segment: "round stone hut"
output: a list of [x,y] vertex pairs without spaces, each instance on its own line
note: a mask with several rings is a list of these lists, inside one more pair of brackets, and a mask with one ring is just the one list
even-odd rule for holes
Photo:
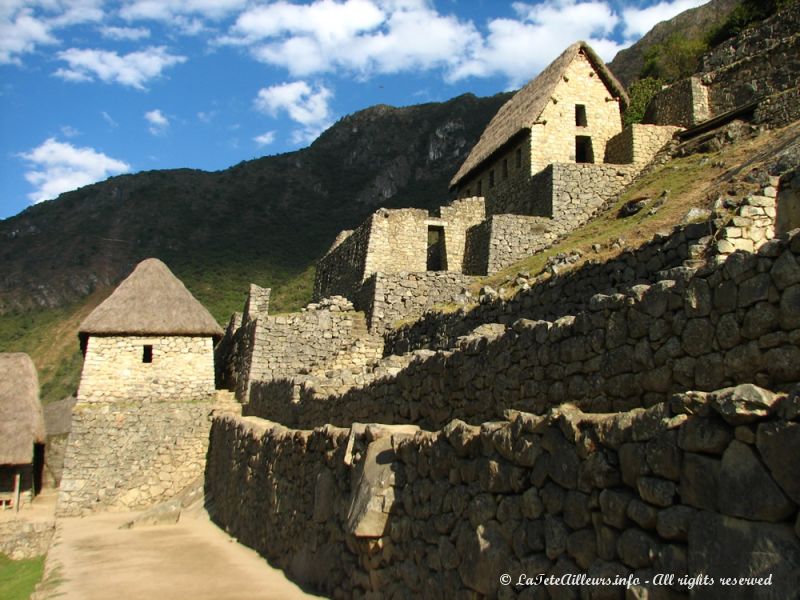
[[162,261],[151,258],[142,261],[105,301],[98,306],[81,324],[79,334],[84,362],[77,398],[79,402],[112,402],[122,400],[184,400],[207,399],[215,395],[214,362],[213,346],[224,333],[206,308],[202,306]]
[[36,368],[28,355],[23,353],[0,353],[0,505],[18,507],[30,499],[41,489],[44,458],[45,430],[43,414],[39,396],[39,384]]

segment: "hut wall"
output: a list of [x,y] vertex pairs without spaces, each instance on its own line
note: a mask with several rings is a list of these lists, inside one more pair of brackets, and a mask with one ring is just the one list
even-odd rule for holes
[[[212,338],[208,337],[166,336],[90,336],[87,347],[78,395],[78,402],[111,402],[137,399],[148,400],[188,400],[214,397],[215,387]],[[147,346],[152,347],[152,362],[144,362],[144,353]]]
[[[593,159],[587,162],[603,163],[606,142],[621,131],[621,113],[618,99],[613,97],[586,57],[581,53],[567,68],[561,81],[556,87],[552,97],[536,123],[532,123],[531,136],[531,173],[535,174],[549,164],[560,162],[576,162],[576,136],[591,137]],[[578,105],[585,107],[585,125],[578,124],[576,114]]]

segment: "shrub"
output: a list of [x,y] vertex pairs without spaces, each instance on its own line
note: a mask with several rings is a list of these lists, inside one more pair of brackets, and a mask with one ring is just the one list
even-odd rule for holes
[[635,123],[640,123],[643,119],[646,108],[651,100],[661,89],[664,83],[661,79],[647,77],[636,81],[630,86],[629,93],[630,102],[623,117],[623,122],[625,126]]

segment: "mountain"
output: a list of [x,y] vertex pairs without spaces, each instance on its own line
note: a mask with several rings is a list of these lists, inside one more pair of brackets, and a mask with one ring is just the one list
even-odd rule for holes
[[115,177],[62,195],[55,200],[36,205],[0,223],[0,314],[61,307],[85,298],[96,289],[115,285],[141,259],[152,256],[163,259],[211,309],[217,319],[223,322],[238,305],[249,281],[278,288],[277,308],[294,308],[309,298],[310,288],[289,297],[280,293],[281,286],[304,271],[323,254],[341,229],[351,228],[380,206],[436,207],[447,202],[448,181],[491,118],[510,94],[480,99],[469,93],[445,102],[399,108],[377,105],[341,119],[306,149],[247,161],[217,173],[186,169],[145,172]]
[[649,48],[666,42],[672,35],[676,34],[686,39],[702,39],[710,30],[724,22],[727,16],[740,4],[740,0],[712,0],[705,4],[683,12],[669,20],[658,23],[647,33],[631,46],[620,51],[608,65],[617,78],[627,87],[637,79],[645,63],[644,57]]

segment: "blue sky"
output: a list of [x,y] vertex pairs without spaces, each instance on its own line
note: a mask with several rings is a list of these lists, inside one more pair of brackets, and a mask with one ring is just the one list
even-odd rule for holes
[[659,22],[706,0],[549,0],[511,3],[486,0],[277,0],[0,0],[0,220],[64,192],[121,173],[180,167],[219,170],[248,159],[303,148],[340,117],[380,102],[397,106],[444,100],[466,92],[488,95],[517,87],[538,73],[570,43],[585,38],[607,61]]

